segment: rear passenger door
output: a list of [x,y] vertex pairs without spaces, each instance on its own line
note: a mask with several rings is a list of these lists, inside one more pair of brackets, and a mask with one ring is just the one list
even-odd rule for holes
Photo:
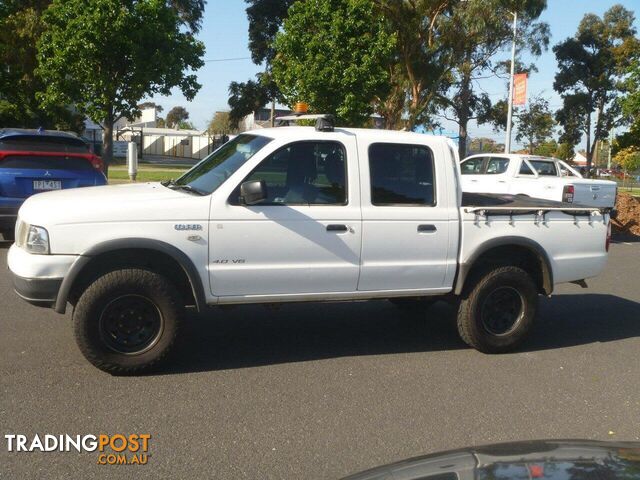
[[[457,243],[457,234],[449,229],[457,226],[456,212],[450,209],[446,186],[455,180],[446,178],[446,168],[436,168],[433,150],[428,145],[407,143],[385,143],[359,139],[358,148],[361,159],[362,239],[361,267],[358,290],[365,291],[388,290],[435,290],[443,288],[449,264],[450,242]],[[455,251],[451,254],[455,262]]]

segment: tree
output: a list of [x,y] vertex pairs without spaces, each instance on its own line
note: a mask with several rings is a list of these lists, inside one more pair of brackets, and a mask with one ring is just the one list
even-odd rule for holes
[[249,23],[249,48],[253,62],[257,65],[264,64],[265,68],[263,72],[257,74],[256,79],[245,82],[232,82],[229,87],[230,96],[228,102],[230,109],[230,118],[233,125],[237,126],[239,121],[246,116],[264,107],[270,100],[274,109],[276,101],[282,101],[282,97],[271,75],[271,64],[275,54],[273,43],[278,32],[287,16],[289,8],[296,0],[245,0],[248,5],[246,11]]
[[189,119],[189,114],[185,107],[179,106],[175,106],[167,113],[165,121],[167,127],[172,128],[179,126],[181,122],[184,122]]
[[620,165],[627,174],[634,172],[640,169],[640,148],[634,147],[627,147],[627,148],[620,150],[615,156],[613,160],[616,164]]
[[575,156],[574,145],[564,142],[566,143],[559,143],[557,147],[556,151],[554,155],[555,157],[568,162],[572,162]]
[[275,41],[276,54],[272,68],[275,81],[287,102],[291,105],[297,101],[307,101],[316,112],[335,114],[339,121],[354,125],[362,125],[373,111],[373,101],[376,96],[383,96],[388,85],[388,74],[387,69],[394,44],[393,37],[382,18],[375,13],[373,0],[318,0],[311,2],[298,2],[291,7],[282,32],[278,34]]
[[507,70],[507,63],[494,64],[493,59],[497,53],[511,43],[513,39],[512,21],[514,12],[518,14],[518,33],[517,38],[519,50],[529,50],[534,56],[538,56],[547,48],[549,41],[549,28],[547,24],[535,21],[546,7],[546,0],[534,0],[526,2],[516,2],[509,0],[470,0],[455,4],[452,13],[454,31],[445,36],[443,40],[451,43],[451,48],[455,53],[454,67],[451,72],[450,85],[448,94],[442,98],[445,109],[445,118],[457,122],[459,129],[459,154],[461,159],[466,156],[466,149],[469,121],[475,119],[482,123],[490,120],[492,104],[487,94],[478,95],[474,90],[474,81],[481,77],[496,76],[501,68]]
[[229,95],[228,103],[230,107],[230,120],[234,126],[237,126],[240,120],[246,116],[262,108],[273,98],[280,94],[265,86],[261,80],[262,76],[258,75],[257,81],[251,80],[242,83],[236,82],[232,82],[229,87]]
[[156,94],[169,95],[172,88],[178,87],[188,100],[194,97],[200,87],[194,74],[186,72],[200,68],[203,64],[204,45],[185,27],[185,20],[171,2],[166,3],[155,0],[55,0],[42,16],[48,27],[38,43],[39,73],[47,86],[40,98],[43,105],[58,104],[73,104],[81,112],[103,126],[103,157],[106,169],[112,158],[114,121],[122,117],[133,119],[139,114],[138,104],[142,98]]
[[146,101],[138,105],[138,109],[143,110],[141,109],[155,108],[156,112],[160,113],[163,112],[164,108],[160,105],[159,105],[154,102],[150,101]]
[[498,143],[494,140],[490,138],[479,137],[472,139],[469,145],[469,152],[474,154],[479,153],[500,153],[504,152],[504,144]]
[[37,54],[36,43],[47,26],[42,20],[42,13],[48,6],[50,0],[26,0],[1,2],[0,13],[0,82],[0,126],[36,128],[40,127],[79,131],[83,130],[83,118],[64,104],[55,104],[43,109],[37,98],[37,93],[44,88],[43,80],[35,73],[37,65]]
[[640,47],[640,43],[635,36],[634,14],[620,5],[613,5],[601,18],[593,14],[588,14],[583,17],[575,36],[560,43],[553,48],[559,67],[554,83],[554,88],[563,98],[563,107],[556,113],[556,119],[565,128],[560,141],[576,145],[584,134],[586,138],[587,171],[591,168],[593,156],[597,142],[606,138],[609,132],[620,120],[620,106],[617,99],[621,86],[621,76]]
[[520,142],[524,140],[527,144],[528,153],[533,154],[540,145],[545,142],[552,136],[555,123],[553,116],[549,108],[548,101],[541,97],[537,97],[530,100],[528,106],[522,111],[518,113],[518,118],[516,140]]
[[626,122],[630,124],[628,131],[616,137],[613,148],[613,153],[627,147],[640,147],[640,54],[638,57],[627,70],[628,76],[623,87],[628,93],[621,101],[622,109]]
[[230,116],[229,112],[216,112],[209,123],[207,130],[210,135],[226,135],[231,133],[235,133],[237,130],[234,126],[230,120]]

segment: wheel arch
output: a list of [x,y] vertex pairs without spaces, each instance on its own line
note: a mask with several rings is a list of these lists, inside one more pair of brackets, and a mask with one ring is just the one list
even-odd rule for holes
[[[94,246],[82,254],[72,265],[69,271],[65,276],[59,290],[54,309],[57,313],[65,313],[67,302],[71,300],[75,291],[83,285],[101,274],[119,267],[123,268],[133,266],[157,266],[160,273],[172,273],[178,276],[179,286],[184,287],[185,293],[199,312],[206,308],[206,303],[202,281],[195,266],[189,257],[182,251],[176,247],[160,240],[141,238],[128,238],[107,241]],[[135,254],[143,256],[135,258]]]
[[552,264],[546,251],[540,244],[528,238],[513,236],[509,236],[489,240],[479,245],[475,252],[464,262],[460,264],[455,283],[454,293],[458,296],[462,293],[466,283],[473,272],[492,261],[500,262],[502,255],[509,255],[524,266],[534,276],[540,293],[551,295],[554,285]]

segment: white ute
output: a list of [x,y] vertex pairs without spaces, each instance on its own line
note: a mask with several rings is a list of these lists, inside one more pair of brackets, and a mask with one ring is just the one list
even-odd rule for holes
[[211,154],[174,182],[119,185],[37,194],[26,201],[19,212],[15,243],[7,255],[16,291],[25,301],[64,313],[69,303],[73,306],[73,329],[82,354],[97,367],[112,373],[138,373],[154,367],[174,345],[186,307],[202,311],[211,306],[231,304],[389,299],[401,307],[425,307],[441,298],[458,304],[457,326],[463,341],[483,352],[505,352],[514,349],[532,328],[539,294],[551,295],[556,283],[577,282],[600,273],[606,264],[609,235],[609,210],[504,196],[474,195],[462,197],[457,156],[446,138],[394,131],[335,128],[322,116],[317,127],[282,127],[243,133]]
[[557,159],[530,155],[512,154],[480,154],[465,158],[461,163],[461,183],[463,192],[477,192],[518,195],[525,195],[530,197],[578,204],[588,206],[614,208],[618,185],[614,181],[585,179],[580,173],[566,163]]

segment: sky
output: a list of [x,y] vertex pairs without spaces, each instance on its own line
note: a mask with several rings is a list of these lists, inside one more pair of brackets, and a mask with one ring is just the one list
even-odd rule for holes
[[[191,120],[197,128],[204,129],[216,111],[227,110],[228,86],[233,81],[242,82],[254,77],[261,69],[251,62],[248,46],[248,24],[245,12],[246,5],[243,0],[208,0],[202,28],[199,37],[206,45],[205,66],[196,72],[202,88],[193,100],[188,103],[177,89],[168,97],[154,97],[153,101],[163,106],[165,113],[174,106],[181,105],[189,111]],[[640,0],[548,0],[548,6],[539,19],[550,24],[551,36],[550,47],[575,34],[579,23],[586,12],[600,15],[617,2],[640,15]],[[528,84],[528,98],[540,95],[548,99],[553,111],[561,106],[560,97],[553,91],[553,81],[557,66],[554,54],[550,49],[537,58],[522,56],[525,63],[535,63],[539,71],[531,74]],[[494,78],[482,80],[477,87],[489,94],[494,101],[506,97],[507,82],[502,79]],[[488,137],[504,143],[504,133],[495,133],[489,125],[478,126],[474,124],[470,126],[470,137]],[[442,120],[444,129],[458,130],[453,123]],[[500,54],[496,59],[508,59],[511,53],[507,51]],[[640,21],[636,17],[636,26],[640,31]]]

